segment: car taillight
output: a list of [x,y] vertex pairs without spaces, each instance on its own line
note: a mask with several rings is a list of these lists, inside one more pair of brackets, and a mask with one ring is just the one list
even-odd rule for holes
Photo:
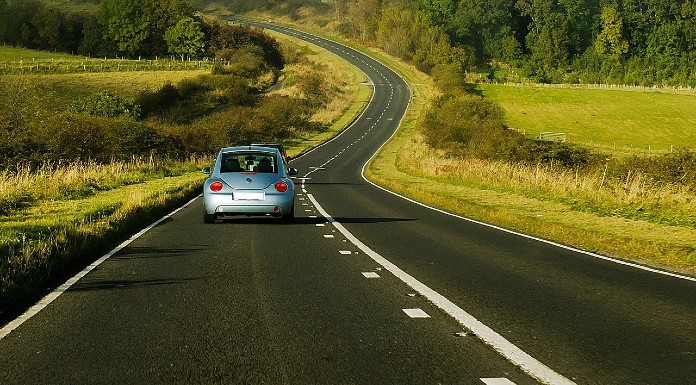
[[210,190],[214,192],[217,192],[223,189],[223,185],[221,182],[217,181],[210,184]]
[[279,192],[285,192],[288,190],[288,186],[287,183],[283,182],[279,182],[275,184],[275,189]]

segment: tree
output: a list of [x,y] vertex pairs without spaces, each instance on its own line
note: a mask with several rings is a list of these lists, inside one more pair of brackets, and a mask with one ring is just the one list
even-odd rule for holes
[[187,17],[180,20],[172,27],[165,32],[164,37],[168,47],[169,52],[180,56],[183,62],[185,56],[195,57],[203,53],[205,48],[205,35],[201,29],[201,24],[190,17]]
[[606,6],[602,9],[601,18],[602,29],[595,41],[595,48],[598,53],[603,54],[607,54],[611,56],[619,57],[627,53],[629,49],[628,43],[622,36],[623,22],[615,4],[610,6]]
[[103,0],[100,9],[100,22],[106,26],[105,38],[115,42],[120,52],[130,56],[141,55],[151,56],[167,54],[166,45],[164,39],[164,32],[183,18],[192,16],[194,10],[182,0]]
[[[576,56],[580,55],[593,46],[595,36],[597,35],[598,19],[600,12],[599,0],[558,0],[559,4],[561,5],[568,23],[569,55]],[[605,3],[608,0],[600,0]]]
[[279,42],[261,30],[247,26],[214,23],[204,25],[209,39],[208,55],[219,57],[221,51],[236,50],[250,46],[255,46],[260,47],[263,52],[263,58],[266,63],[276,69],[281,69],[285,64],[285,60],[281,52]]
[[7,42],[8,38],[9,14],[9,6],[6,0],[0,0],[0,42]]
[[104,27],[96,17],[92,16],[87,18],[84,22],[82,32],[82,38],[76,51],[81,55],[90,56],[106,56],[114,53],[117,49],[114,41],[109,39],[104,39]]
[[34,43],[36,48],[47,50],[56,49],[61,49],[61,43],[64,37],[62,31],[64,23],[64,15],[57,11],[43,7],[31,18],[31,23],[34,27],[36,32],[36,39]]
[[148,29],[149,33],[148,37],[143,44],[143,49],[149,55],[165,55],[168,51],[168,46],[164,37],[166,31],[176,25],[177,22],[186,17],[193,17],[195,11],[183,0],[141,0],[144,12],[147,16],[149,23]]
[[417,3],[420,10],[426,13],[435,25],[442,26],[444,27],[450,24],[451,19],[457,7],[457,0],[417,0]]
[[101,3],[100,16],[100,22],[107,27],[104,37],[115,42],[119,51],[128,55],[133,56],[142,52],[143,42],[149,37],[149,21],[143,10],[142,5],[140,0],[105,0]]
[[531,64],[544,76],[552,71],[568,64],[569,54],[568,20],[557,2],[553,0],[518,0],[516,4],[522,15],[532,18],[528,27],[529,31],[526,37],[526,42],[530,55]]
[[475,48],[477,57],[482,61],[492,58],[510,61],[516,59],[520,53],[520,44],[515,35],[513,27],[512,6],[508,0],[461,0],[452,21],[451,28],[452,34],[456,42]]

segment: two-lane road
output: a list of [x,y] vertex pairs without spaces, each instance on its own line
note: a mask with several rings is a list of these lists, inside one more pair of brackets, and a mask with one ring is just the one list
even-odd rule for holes
[[538,382],[592,384],[692,384],[696,380],[696,281],[663,275],[609,261],[444,214],[407,201],[370,184],[361,175],[362,166],[395,130],[411,97],[407,85],[394,72],[361,53],[321,38],[277,27],[328,49],[361,68],[373,83],[374,95],[364,114],[339,137],[292,162],[307,179],[298,180],[297,219],[294,225],[282,225],[273,220],[241,218],[204,226],[200,198],[170,216],[85,275],[48,306],[0,340],[0,384],[159,383],[436,384],[534,384]]

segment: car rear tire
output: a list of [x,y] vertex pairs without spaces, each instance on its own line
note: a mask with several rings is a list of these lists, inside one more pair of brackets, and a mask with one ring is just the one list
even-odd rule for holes
[[204,219],[204,223],[208,224],[212,224],[215,223],[216,219],[216,215],[215,214],[211,214],[205,213]]

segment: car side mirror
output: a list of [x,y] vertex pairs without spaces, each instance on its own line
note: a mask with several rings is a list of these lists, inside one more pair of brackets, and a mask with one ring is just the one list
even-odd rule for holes
[[291,177],[292,176],[298,175],[299,172],[298,171],[296,168],[290,168],[288,169],[288,173]]
[[202,172],[205,174],[209,174],[207,175],[211,174],[211,169],[210,167],[206,167],[202,169]]

